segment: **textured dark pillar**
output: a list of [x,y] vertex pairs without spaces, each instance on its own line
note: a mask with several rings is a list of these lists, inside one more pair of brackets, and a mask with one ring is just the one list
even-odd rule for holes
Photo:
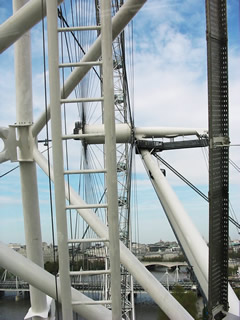
[[209,303],[209,319],[222,319],[224,316],[224,311],[228,311],[228,216],[229,198],[228,194],[229,184],[229,145],[228,112],[228,58],[227,35],[227,13],[226,0],[206,0],[207,30],[207,49],[208,71],[208,91],[209,125],[209,295],[208,299]]

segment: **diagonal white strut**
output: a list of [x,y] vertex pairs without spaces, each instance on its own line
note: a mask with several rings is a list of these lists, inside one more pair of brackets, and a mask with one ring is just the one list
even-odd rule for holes
[[[120,262],[124,265],[137,281],[154,300],[170,319],[177,320],[183,320],[194,319],[189,314],[172,296],[161,284],[144,266],[132,253],[120,240]],[[91,209],[76,209],[81,216],[90,226],[100,238],[108,238],[108,228]],[[48,175],[49,170],[48,163],[44,156],[39,151],[35,146],[33,152],[35,160],[43,171]],[[69,187],[70,192],[66,192],[66,197],[72,205],[83,206],[87,203],[75,192],[73,188]],[[53,170],[50,166],[50,176],[53,182],[54,182]],[[65,190],[68,190],[67,184]],[[69,194],[71,195],[69,200]]]
[[[21,8],[18,12],[13,15],[0,25],[0,54],[9,47],[21,37],[24,33],[28,31],[42,19],[46,14],[46,0],[31,0]],[[59,5],[64,0],[58,0]]]
[[[127,0],[112,19],[112,39],[114,40],[142,7],[147,0]],[[67,98],[91,68],[91,66],[84,65],[86,66],[76,67],[65,82],[61,91],[61,99]],[[95,61],[100,58],[101,52],[101,36],[99,36],[84,56],[81,62],[88,62]],[[46,123],[46,115],[49,121],[50,117],[50,109],[48,106],[47,114],[44,112],[38,119],[35,123],[32,128],[32,133],[34,137],[38,135],[41,130],[42,130]]]
[[[201,235],[192,222],[175,193],[170,186],[167,181],[150,152],[145,150],[141,150],[142,157],[151,181],[175,234],[181,245],[190,264],[193,268],[194,273],[201,287],[206,298],[208,298],[208,247]],[[228,286],[229,304],[229,313],[239,316],[239,301],[230,285]]]
[[[58,293],[58,297],[56,294],[56,288],[55,277],[42,268],[35,264],[30,260],[26,258],[20,254],[11,249],[6,245],[0,242],[0,265],[11,272],[48,295],[49,296],[56,300],[62,301],[62,296],[59,278],[57,281]],[[112,320],[112,312],[103,306],[86,304],[87,305],[73,305],[73,310],[85,319],[96,320]],[[87,303],[93,302],[94,301],[81,293],[76,289],[72,288],[71,293],[73,301],[79,301]]]

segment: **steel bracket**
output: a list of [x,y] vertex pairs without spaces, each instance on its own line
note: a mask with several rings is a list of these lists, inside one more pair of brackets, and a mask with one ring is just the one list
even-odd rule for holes
[[228,147],[230,144],[230,140],[228,136],[217,136],[219,137],[214,137],[211,139],[210,140],[210,148],[224,147]]
[[8,127],[9,128],[1,127],[0,130],[0,137],[4,143],[4,147],[0,154],[0,163],[7,161],[15,162],[20,161],[18,162],[25,161],[33,161],[33,146],[36,140],[32,137],[31,130],[31,124],[15,124]]
[[0,127],[0,137],[2,140],[4,144],[3,150],[0,153],[0,163],[2,163],[9,160],[12,162],[16,162],[17,160],[17,152],[16,135],[15,128],[13,127],[5,128],[7,127]]

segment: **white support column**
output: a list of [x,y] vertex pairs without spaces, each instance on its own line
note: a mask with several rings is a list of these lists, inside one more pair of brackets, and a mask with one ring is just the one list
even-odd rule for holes
[[[36,170],[36,165],[34,161],[19,161],[22,196],[22,200],[24,219],[25,236],[28,258],[38,265],[43,267],[42,239],[41,234],[39,205],[38,194]],[[15,43],[15,70],[16,92],[16,125],[18,129],[19,139],[25,136],[29,137],[29,128],[33,121],[32,110],[32,88],[31,47],[30,34],[28,31],[24,36]],[[32,320],[47,319],[47,317],[37,316],[39,314],[48,314],[46,295],[42,292],[31,286],[30,287],[31,311],[34,316]],[[27,1],[25,0],[13,0],[13,9],[16,13]],[[23,145],[19,151],[19,158],[24,157],[23,149],[26,150],[31,150],[31,145]]]
[[[141,154],[147,169],[147,172],[151,172],[151,181],[162,205],[175,234],[182,246],[189,262],[201,286],[206,298],[208,298],[208,247],[206,243],[186,212],[178,198],[161,171],[151,155],[148,151],[142,149]],[[228,312],[239,317],[239,301],[236,295],[230,285],[228,285],[229,306],[230,308]]]
[[65,200],[65,184],[63,172],[64,170],[63,158],[62,135],[61,110],[60,105],[60,90],[59,67],[58,37],[57,4],[57,0],[47,0],[47,16],[48,38],[48,50],[49,72],[50,103],[51,117],[52,141],[53,163],[54,163],[53,170],[55,181],[55,202],[56,212],[57,232],[59,259],[59,265],[60,281],[62,304],[62,310],[63,320],[73,320],[72,307],[72,303],[69,268],[68,238],[66,213],[65,209],[66,205]]
[[110,0],[101,0],[100,6],[101,8],[101,43],[103,67],[102,66],[103,78],[103,90],[104,100],[103,104],[105,135],[105,160],[107,173],[106,176],[108,212],[109,239],[111,278],[111,290],[112,308],[113,320],[121,320],[121,288],[120,265],[119,238],[118,207],[117,173],[116,160],[116,144],[115,123],[114,100],[113,73],[112,46],[112,34],[111,11],[111,4]]

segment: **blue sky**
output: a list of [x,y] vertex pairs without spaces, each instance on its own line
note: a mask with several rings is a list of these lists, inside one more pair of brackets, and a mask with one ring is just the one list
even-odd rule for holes
[[[207,109],[206,42],[205,1],[186,0],[182,1],[149,0],[135,18],[133,23],[134,37],[134,113],[136,126],[171,126],[207,128]],[[140,157],[136,156],[138,203],[139,237],[140,242],[150,243],[162,240],[174,240],[174,236],[163,211],[142,165]],[[19,178],[19,170],[14,171],[0,180],[0,210],[1,214],[0,239],[5,242],[19,242],[24,243],[24,237]],[[238,128],[239,124],[239,93],[240,89],[239,68],[240,63],[239,4],[237,0],[228,1],[229,45],[229,82],[230,104],[230,137],[233,144],[239,144]],[[205,151],[201,150],[166,151],[161,155],[172,165],[207,194],[208,173],[206,164]],[[13,48],[11,47],[0,56],[0,71],[1,121],[0,125],[5,127],[15,122],[15,94]],[[167,177],[193,221],[205,239],[208,238],[208,206],[203,200],[168,171]],[[32,30],[33,83],[34,118],[36,119],[44,108],[41,23]],[[51,227],[48,188],[48,179],[38,170],[42,229],[44,241],[51,242]],[[240,188],[239,173],[230,168],[230,200],[239,218],[239,194]],[[11,14],[11,3],[6,0],[1,0],[0,15],[1,24]],[[240,166],[239,147],[230,147],[230,158]],[[5,163],[0,165],[0,175],[18,164]],[[233,239],[238,237],[237,230],[231,227],[230,235]]]

